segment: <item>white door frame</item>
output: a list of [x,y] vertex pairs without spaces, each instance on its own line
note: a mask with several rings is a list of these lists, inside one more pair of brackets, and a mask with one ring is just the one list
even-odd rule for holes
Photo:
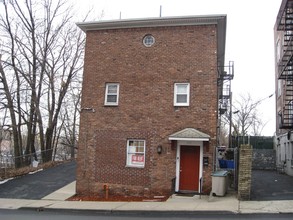
[[200,156],[199,173],[199,184],[198,192],[201,192],[200,186],[201,187],[200,181],[202,177],[203,171],[203,141],[177,141],[177,145],[176,160],[176,175],[175,188],[175,192],[178,192],[179,190],[180,172],[180,153],[181,147],[182,145],[187,146],[199,146],[200,148]]

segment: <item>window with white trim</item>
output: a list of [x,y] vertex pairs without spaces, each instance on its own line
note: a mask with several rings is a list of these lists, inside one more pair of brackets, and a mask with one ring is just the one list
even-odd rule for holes
[[291,142],[291,169],[293,166],[293,146]]
[[282,92],[282,81],[283,83],[282,79],[278,79],[278,85],[277,83],[278,87],[278,97],[281,96]]
[[117,83],[108,83],[106,84],[105,99],[105,103],[103,104],[108,105],[116,106],[118,105],[119,95],[119,84]]
[[126,165],[130,167],[138,167],[143,168],[145,165],[145,140],[128,140],[127,143],[127,160]]
[[188,83],[175,83],[174,86],[174,106],[189,106],[190,88],[190,84]]
[[276,45],[276,51],[277,61],[278,63],[281,57],[281,50],[280,39],[278,39]]
[[147,47],[151,47],[155,42],[155,38],[150,34],[146,35],[143,39],[143,44]]

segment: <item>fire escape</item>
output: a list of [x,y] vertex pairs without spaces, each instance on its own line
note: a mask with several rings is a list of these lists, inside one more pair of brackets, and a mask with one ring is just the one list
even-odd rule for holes
[[277,21],[277,30],[283,33],[283,43],[282,47],[280,51],[280,59],[278,62],[278,79],[283,80],[283,84],[282,111],[278,112],[279,118],[279,128],[284,129],[293,129],[293,0],[283,0],[278,14]]
[[[226,120],[228,120],[229,126],[229,145],[231,148],[231,126],[232,106],[232,98],[231,85],[231,81],[234,77],[234,63],[233,61],[229,61],[229,65],[228,66],[218,67],[218,90],[219,88],[218,95],[219,93],[218,99],[219,113],[218,117],[219,119],[219,123],[218,128],[221,129],[221,125],[222,119],[221,121],[222,116],[225,116]],[[220,134],[220,129],[219,132]]]

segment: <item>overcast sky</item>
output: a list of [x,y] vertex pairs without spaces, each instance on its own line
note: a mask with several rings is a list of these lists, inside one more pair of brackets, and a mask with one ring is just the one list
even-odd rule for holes
[[[247,0],[243,1],[237,0],[146,0],[142,1],[138,0],[100,0],[96,1],[90,0],[70,0],[76,3],[79,12],[84,12],[93,7],[93,12],[98,16],[103,14],[102,20],[120,19],[120,13],[122,19],[139,18],[158,17],[160,13],[160,5],[162,5],[162,16],[177,16],[198,15],[221,14],[227,14],[226,54],[226,65],[230,60],[234,61],[235,69],[235,77],[232,83],[233,100],[235,100],[241,94],[250,94],[254,100],[264,99],[259,109],[264,122],[268,122],[263,131],[263,135],[273,135],[275,131],[275,96],[268,98],[272,93],[275,93],[274,80],[274,37],[273,30],[277,14],[282,0]],[[81,17],[75,19],[80,22]]]

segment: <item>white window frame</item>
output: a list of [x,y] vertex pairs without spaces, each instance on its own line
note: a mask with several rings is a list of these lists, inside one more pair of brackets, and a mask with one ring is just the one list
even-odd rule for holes
[[291,142],[291,169],[293,166],[293,144]]
[[[120,87],[119,83],[106,83],[105,95],[105,99],[104,104],[108,106],[118,106],[119,100],[119,87]],[[109,102],[108,100],[108,96],[111,95],[116,95],[117,97],[116,102]],[[117,92],[115,93],[109,93],[109,86],[117,86]]]
[[278,96],[279,98],[282,94],[282,81],[283,83],[282,79],[278,79]]
[[[127,148],[126,163],[126,167],[130,167],[143,168],[145,167],[145,161],[146,155],[145,157],[146,147],[146,141],[141,139],[128,139],[127,142]],[[130,146],[130,142],[143,142],[143,152],[136,152],[137,147],[139,147],[138,145]],[[137,158],[134,160],[132,159]]]
[[153,35],[149,34],[145,35],[143,39],[143,43],[146,47],[150,47],[155,43],[155,39]]
[[281,43],[279,38],[276,43],[276,54],[277,62],[279,62],[281,57]]
[[[174,106],[189,106],[190,102],[190,83],[175,83],[174,86]],[[187,101],[184,103],[178,102],[177,97],[177,95],[186,95],[187,97]],[[178,90],[178,86],[184,86],[182,85],[187,86],[187,90],[186,93],[179,93]]]

